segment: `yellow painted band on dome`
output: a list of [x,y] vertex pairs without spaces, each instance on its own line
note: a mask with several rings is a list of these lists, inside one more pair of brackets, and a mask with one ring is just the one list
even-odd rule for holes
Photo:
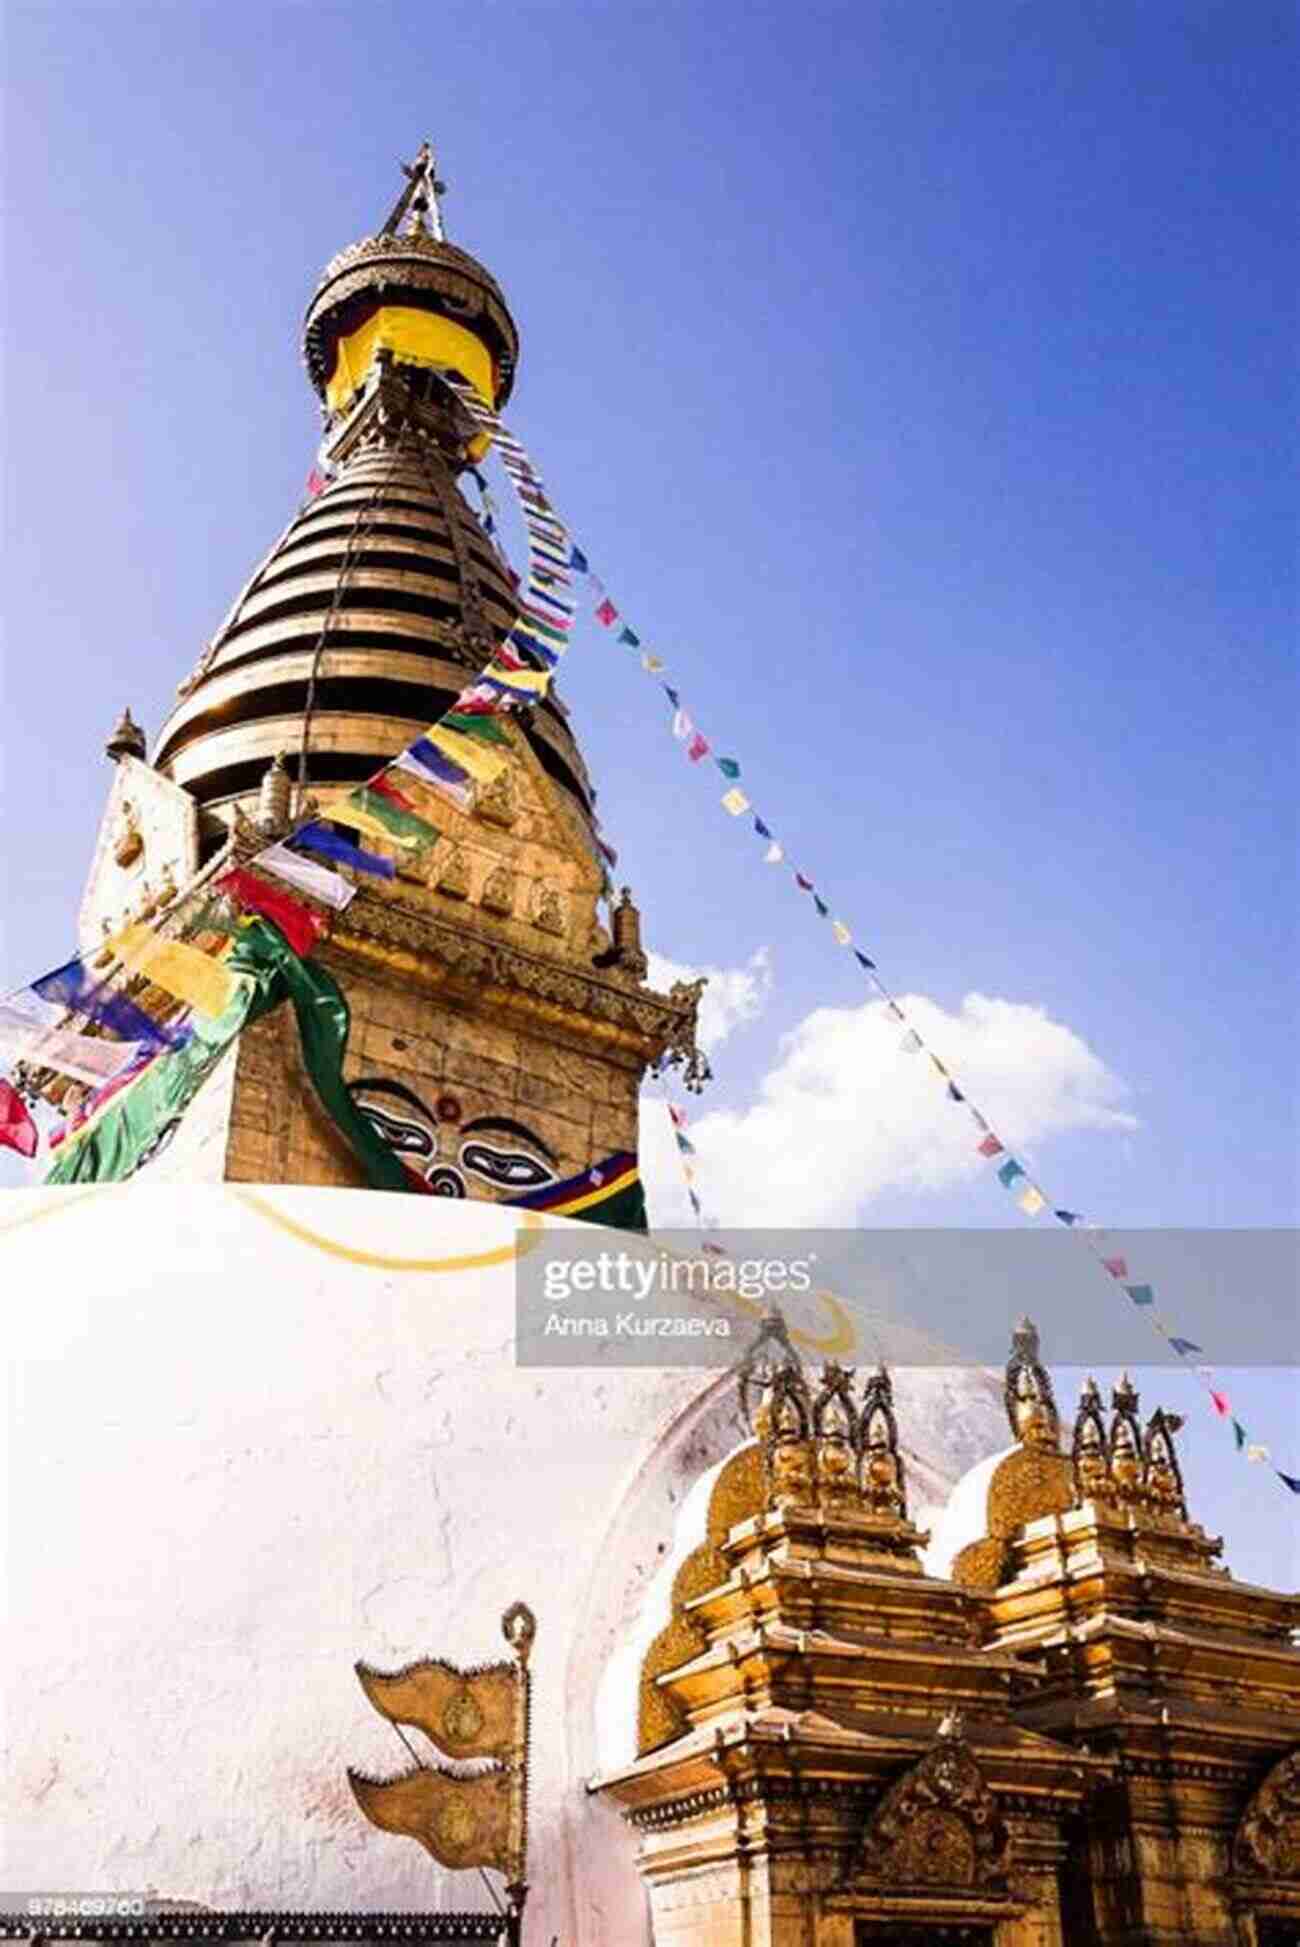
[[454,1272],[491,1268],[516,1261],[530,1254],[541,1243],[544,1224],[543,1214],[525,1210],[520,1213],[520,1231],[509,1245],[480,1252],[432,1258],[399,1257],[348,1246],[296,1220],[253,1191],[242,1186],[233,1190],[236,1198],[248,1208],[301,1241],[332,1256],[369,1268],[425,1273]]
[[462,325],[411,306],[382,306],[364,324],[338,341],[333,371],[326,387],[326,403],[332,412],[345,406],[363,382],[379,350],[385,349],[407,362],[430,367],[453,367],[462,373],[489,408],[495,401],[495,370],[490,352],[477,337]]

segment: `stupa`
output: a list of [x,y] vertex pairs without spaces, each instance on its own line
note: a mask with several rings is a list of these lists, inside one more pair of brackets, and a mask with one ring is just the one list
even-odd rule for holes
[[[518,611],[515,575],[461,490],[485,449],[438,372],[454,369],[494,411],[510,399],[520,349],[516,327],[495,279],[443,233],[436,168],[426,144],[380,232],[346,248],[327,267],[306,310],[302,353],[326,426],[314,489],[247,581],[187,678],[146,759],[144,737],[127,710],[107,744],[115,772],[81,909],[81,948],[93,958],[129,919],[147,918],[165,935],[181,927],[203,888],[287,829],[309,804],[322,816],[443,713],[512,627]],[[510,769],[462,803],[439,805],[439,844],[416,866],[394,846],[395,880],[365,880],[320,957],[343,989],[352,1018],[353,1100],[424,1188],[443,1196],[518,1201],[624,1226],[645,1221],[636,1157],[638,1087],[650,1063],[693,1062],[697,989],[683,984],[666,996],[648,988],[640,916],[627,890],[613,900],[593,815],[594,793],[565,705],[555,691],[510,719]],[[361,1184],[357,1160],[314,1098],[280,1018],[248,1028],[191,1107],[150,1149],[151,1180]],[[53,1073],[41,1078],[47,1100],[64,1105],[77,1086]]]

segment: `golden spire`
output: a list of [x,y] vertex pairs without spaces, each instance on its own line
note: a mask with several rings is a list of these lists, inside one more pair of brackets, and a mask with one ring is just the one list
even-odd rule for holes
[[406,234],[431,236],[436,241],[445,242],[439,199],[448,186],[438,177],[436,160],[430,144],[426,138],[412,163],[400,165],[407,179],[407,184],[381,230],[380,235],[397,236],[404,219],[409,218]]

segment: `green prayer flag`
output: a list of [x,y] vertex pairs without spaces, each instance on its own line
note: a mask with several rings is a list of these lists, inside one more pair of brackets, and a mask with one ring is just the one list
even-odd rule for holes
[[455,731],[484,743],[508,745],[510,740],[504,728],[494,716],[487,715],[450,712],[441,719],[440,727]]
[[[420,815],[394,803],[390,797],[364,784],[351,792],[346,802],[354,803],[358,809],[377,821],[398,841],[410,840],[420,844],[433,843],[439,836],[438,829]],[[345,811],[339,814],[345,822]]]

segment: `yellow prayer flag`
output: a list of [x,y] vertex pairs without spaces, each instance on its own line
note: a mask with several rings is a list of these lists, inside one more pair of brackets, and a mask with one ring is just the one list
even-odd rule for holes
[[1025,1189],[1017,1199],[1020,1208],[1028,1215],[1036,1215],[1045,1207],[1046,1199],[1038,1189],[1031,1185]]
[[548,670],[539,671],[513,668],[494,661],[482,672],[485,677],[499,681],[512,687],[538,694],[546,694],[552,679],[552,673]]
[[722,796],[721,802],[724,808],[733,816],[738,816],[750,807],[750,802],[745,794],[737,787],[734,787]]
[[846,946],[851,944],[852,935],[847,927],[839,919],[833,919],[832,924],[833,936],[840,945]]
[[454,730],[447,729],[440,725],[434,725],[426,733],[428,740],[478,782],[489,785],[508,767],[508,759],[495,753],[474,739]]
[[356,805],[349,792],[343,792],[336,796],[319,793],[320,815],[326,819],[346,825],[369,836],[379,838],[389,845],[408,850],[417,848],[420,841],[412,837],[398,837],[380,820]]
[[108,942],[113,953],[130,972],[140,974],[209,1018],[219,1016],[230,1004],[238,988],[238,978],[215,958],[183,942],[162,939],[147,923],[137,921]]

